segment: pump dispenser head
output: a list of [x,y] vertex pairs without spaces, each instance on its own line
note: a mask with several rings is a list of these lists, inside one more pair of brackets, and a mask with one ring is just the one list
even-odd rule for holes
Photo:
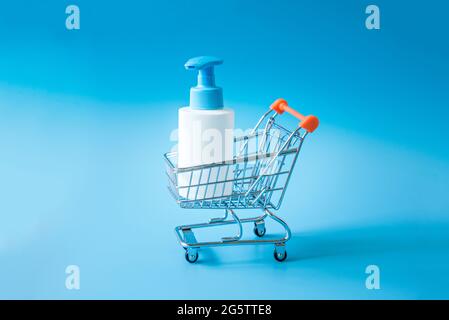
[[188,70],[193,70],[198,71],[197,86],[190,88],[190,107],[194,109],[199,109],[214,110],[223,108],[223,101],[222,88],[215,86],[214,66],[222,64],[223,60],[215,57],[207,56],[202,56],[190,59],[185,64],[185,68]]

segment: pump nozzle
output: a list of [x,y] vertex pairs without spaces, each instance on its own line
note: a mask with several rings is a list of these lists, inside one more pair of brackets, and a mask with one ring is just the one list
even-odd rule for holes
[[222,64],[223,60],[215,57],[207,56],[202,56],[190,59],[185,64],[185,68],[188,70],[193,70],[198,71],[198,80],[197,86],[190,89],[190,107],[196,109],[223,109],[223,104],[222,89],[215,86],[214,66]]

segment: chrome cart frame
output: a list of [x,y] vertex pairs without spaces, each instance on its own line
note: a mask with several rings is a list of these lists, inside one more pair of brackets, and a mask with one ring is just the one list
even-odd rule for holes
[[[257,244],[275,244],[274,256],[277,261],[284,261],[287,256],[285,244],[291,237],[291,232],[286,222],[276,215],[274,211],[279,209],[281,204],[300,150],[303,142],[308,133],[312,132],[318,127],[318,119],[314,116],[304,116],[289,107],[286,101],[282,99],[277,99],[270,108],[259,120],[252,131],[247,135],[234,138],[235,155],[232,160],[184,168],[177,168],[177,152],[172,152],[164,154],[170,192],[181,208],[198,209],[224,209],[224,216],[212,219],[204,223],[176,226],[175,232],[182,247],[186,250],[185,255],[187,262],[197,262],[199,248],[208,247]],[[237,225],[237,233],[232,236],[224,237],[217,241],[197,242],[193,229],[231,225]],[[262,237],[266,234],[265,221],[267,217],[278,223],[284,230],[284,237],[273,239],[243,239],[243,223],[254,223],[254,232],[257,237]],[[277,116],[286,111],[301,120],[297,128],[291,131],[276,123]],[[258,216],[249,218],[239,218],[235,211],[237,209],[262,209],[262,214]],[[226,193],[226,186],[232,187]]]

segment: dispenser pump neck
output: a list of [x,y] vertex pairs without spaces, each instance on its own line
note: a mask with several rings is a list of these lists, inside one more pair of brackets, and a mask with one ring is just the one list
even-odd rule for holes
[[194,70],[198,72],[197,81],[197,86],[190,88],[190,107],[194,109],[199,109],[214,110],[223,108],[223,100],[222,89],[216,86],[215,83],[214,66],[222,64],[223,60],[215,57],[205,56],[202,56],[190,59],[185,63],[185,68],[188,70]]
[[198,70],[197,85],[198,86],[211,87],[215,87],[215,83],[214,68],[212,67],[206,67],[208,68],[200,69]]

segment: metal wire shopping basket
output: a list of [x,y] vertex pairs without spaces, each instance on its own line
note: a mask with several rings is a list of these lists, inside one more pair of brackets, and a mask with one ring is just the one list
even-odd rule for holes
[[[235,155],[232,160],[183,168],[177,168],[177,152],[171,152],[164,155],[166,163],[166,170],[170,192],[181,208],[198,209],[224,209],[225,213],[223,217],[211,219],[205,223],[177,226],[175,232],[182,247],[186,250],[185,256],[188,262],[196,262],[198,258],[198,249],[204,247],[251,244],[275,244],[274,258],[279,261],[285,260],[287,256],[284,244],[291,238],[291,232],[287,224],[272,211],[280,208],[289,180],[305,137],[316,129],[319,123],[315,115],[304,116],[291,108],[284,99],[278,99],[271,105],[269,110],[261,117],[252,131],[247,135],[234,138],[234,145]],[[218,241],[202,242],[197,241],[192,229],[237,224],[238,228],[237,236],[225,237]],[[261,238],[266,234],[265,220],[268,216],[284,228],[285,234],[283,238],[275,239],[242,239],[243,233],[242,223],[254,223],[254,233]],[[276,117],[286,111],[301,120],[297,126],[292,132],[276,122]],[[239,218],[234,209],[261,209],[263,213],[255,218]]]

